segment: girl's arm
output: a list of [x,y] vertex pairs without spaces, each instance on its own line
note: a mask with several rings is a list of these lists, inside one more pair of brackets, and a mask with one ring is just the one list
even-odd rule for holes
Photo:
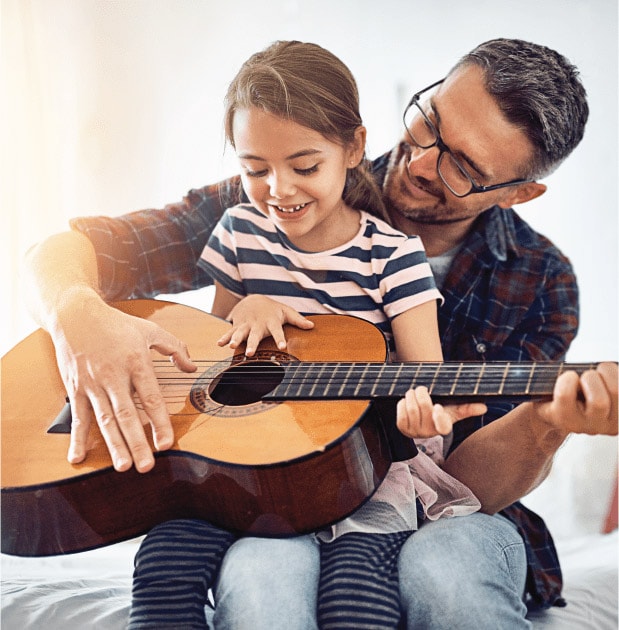
[[242,300],[222,286],[223,285],[217,281],[214,282],[215,290],[215,294],[211,310],[211,314],[224,319],[229,319],[229,316],[234,307]]
[[432,300],[410,309],[397,316],[392,322],[392,328],[398,361],[426,361],[431,362],[443,360],[443,356],[439,336],[436,301]]

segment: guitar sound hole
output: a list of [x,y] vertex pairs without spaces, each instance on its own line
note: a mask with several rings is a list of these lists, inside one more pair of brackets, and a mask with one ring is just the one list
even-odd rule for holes
[[284,369],[280,366],[270,362],[262,361],[249,361],[229,368],[224,371],[214,380],[209,389],[209,396],[216,402],[223,405],[236,406],[252,404],[260,401],[264,395],[270,392],[281,383],[284,375]]

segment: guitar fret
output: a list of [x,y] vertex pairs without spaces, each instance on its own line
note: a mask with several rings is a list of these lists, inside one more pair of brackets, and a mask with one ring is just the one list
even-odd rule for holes
[[332,368],[331,374],[329,375],[328,380],[324,389],[324,393],[326,398],[331,398],[333,397],[330,392],[331,387],[335,385],[333,376],[334,377],[337,373],[341,364],[338,362],[331,364]]
[[430,393],[436,396],[452,396],[454,388],[458,388],[457,372],[454,374],[454,368],[455,364],[447,363],[434,364],[434,376],[431,386]]
[[485,363],[483,372],[480,376],[475,394],[476,394],[482,397],[487,395],[491,396],[495,396],[499,393],[504,381],[506,373],[506,368],[504,362],[497,362],[496,364],[490,363]]
[[400,383],[402,376],[402,371],[404,367],[404,363],[400,363],[395,374],[394,379],[394,383],[392,388],[392,392],[395,389],[400,395],[404,395],[408,388],[405,384],[404,392],[401,392]]
[[421,363],[419,363],[416,370],[415,375],[415,387],[418,382],[420,378],[420,372],[421,374],[423,364]]
[[[377,398],[381,394],[376,390],[381,383],[381,379],[385,366],[381,365],[378,371],[378,375],[374,379],[374,383],[372,386],[371,394],[372,398]],[[391,394],[391,388],[388,389],[389,394]]]
[[529,395],[531,385],[535,371],[536,365],[534,362],[531,367],[531,368],[525,391],[525,394]]
[[459,381],[459,378],[463,367],[462,362],[458,367],[458,369],[454,378],[454,381],[452,387],[449,394],[453,396]]
[[398,364],[386,364],[386,373],[387,379],[390,383],[387,395],[390,397],[404,396],[407,389],[407,363],[400,363]]
[[503,373],[503,377],[499,388],[498,394],[501,395],[503,394],[503,391],[509,368],[510,363],[508,362]]
[[[315,391],[318,386],[322,387],[323,379],[323,374],[327,366],[327,363],[321,365],[315,378],[314,383],[310,389],[310,393],[313,397]],[[324,395],[324,388],[322,391]],[[313,362],[311,365],[315,365]]]
[[434,393],[435,384],[439,374],[440,370],[440,364],[437,369],[436,367],[434,371],[434,377],[433,375],[432,381],[429,387],[428,387],[430,394]]
[[480,369],[477,381],[475,385],[474,391],[474,395],[478,395],[479,391],[479,389],[483,374],[485,370],[486,366],[485,362],[484,364],[481,365],[481,369]]
[[[299,382],[297,384],[297,389],[300,393],[304,392],[308,392],[308,396],[314,395],[316,390],[320,383],[320,377],[321,371],[320,369],[316,375],[316,366],[312,364],[308,366],[309,370],[301,370],[301,365],[297,365],[297,371],[299,371],[301,375]],[[290,386],[292,386],[291,382]]]
[[564,363],[559,363],[557,364],[550,364],[548,365],[540,364],[531,380],[530,395],[546,395],[552,392],[554,383],[558,377],[563,371]]
[[349,364],[348,368],[346,372],[346,376],[342,379],[342,383],[339,389],[338,393],[339,397],[343,397],[344,391],[346,390],[346,386],[348,381],[350,377],[350,373],[353,368],[353,364]]
[[376,396],[376,387],[377,387],[379,383],[379,379],[378,378],[374,378],[374,382],[370,391],[370,396],[371,398],[375,398]]
[[[315,392],[318,385],[319,384],[322,371],[326,368],[324,364],[318,369],[318,371],[314,379],[312,386],[310,387],[309,396],[311,397],[315,395]],[[309,364],[312,366],[312,370],[314,365],[315,364]],[[302,378],[305,379],[305,377]]]
[[531,371],[526,364],[522,364],[517,362],[512,362],[507,365],[508,371],[506,381],[502,389],[502,393],[506,395],[524,395],[529,388],[529,384],[531,379]]
[[354,392],[355,397],[359,396],[359,392],[361,388],[365,386],[366,375],[369,365],[368,363],[365,363],[362,371],[358,379]]

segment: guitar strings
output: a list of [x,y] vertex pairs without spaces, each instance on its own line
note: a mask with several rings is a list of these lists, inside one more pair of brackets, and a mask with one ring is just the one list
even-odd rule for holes
[[[557,371],[572,370],[578,371],[594,368],[598,365],[594,362],[582,363],[531,362],[494,362],[490,363],[482,362],[407,362],[385,363],[366,361],[352,362],[316,361],[273,363],[268,368],[264,367],[265,360],[247,360],[240,362],[230,362],[219,360],[192,360],[195,365],[207,368],[218,365],[224,369],[241,367],[245,370],[254,370],[258,373],[275,369],[292,370],[299,371],[300,369],[313,370],[320,368],[358,370],[362,371],[372,369],[381,372],[386,370],[395,371],[403,369],[423,369],[442,372],[453,371],[480,370],[484,372],[493,371],[503,373],[507,370],[521,372],[528,370],[537,373],[541,371],[556,373]],[[156,359],[152,362],[157,366],[167,367],[171,370],[178,370],[169,360]]]
[[[422,375],[436,377],[452,376],[501,380],[517,378],[547,378],[551,380],[561,373],[567,370],[579,372],[595,368],[595,363],[572,364],[540,363],[522,365],[517,363],[488,364],[484,363],[463,365],[455,363],[404,363],[386,364],[370,362],[314,362],[274,364],[265,367],[263,362],[259,365],[253,365],[251,361],[235,363],[231,362],[223,366],[221,361],[193,361],[198,368],[206,372],[217,365],[222,369],[219,374],[232,371],[253,375],[265,375],[280,372],[293,375],[294,379],[310,376],[315,376],[316,372],[328,372],[328,376],[322,378],[348,380],[353,376],[381,375],[402,377]],[[164,374],[169,373],[174,377],[182,374],[193,375],[197,372],[182,372],[168,361],[154,360],[154,366],[157,371]]]
[[[552,362],[516,362],[470,363],[465,365],[457,362],[404,362],[391,364],[371,362],[298,362],[284,363],[281,368],[274,364],[265,368],[263,360],[259,366],[250,360],[226,364],[221,371],[213,375],[180,372],[167,359],[155,359],[153,363],[166,400],[182,402],[196,382],[203,390],[220,381],[224,372],[226,386],[247,386],[253,378],[271,378],[273,387],[289,388],[302,385],[307,388],[309,378],[313,389],[320,391],[324,388],[332,390],[347,384],[356,385],[355,377],[367,382],[377,378],[385,380],[393,379],[397,386],[415,381],[428,385],[431,392],[436,377],[448,380],[453,377],[458,383],[454,388],[456,395],[465,395],[462,390],[476,386],[481,382],[483,386],[481,394],[489,397],[507,382],[509,393],[514,393],[514,384],[525,383],[536,393],[542,387],[544,392],[551,392],[560,373],[566,370],[574,370],[579,373],[595,367],[596,363],[567,364]],[[198,371],[206,371],[222,364],[221,360],[197,360]],[[325,374],[315,374],[322,369]],[[342,375],[337,370],[346,370]],[[360,393],[358,399],[365,399]]]

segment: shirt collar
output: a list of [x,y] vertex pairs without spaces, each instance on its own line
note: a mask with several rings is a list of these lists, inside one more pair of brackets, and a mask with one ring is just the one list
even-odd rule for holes
[[500,261],[505,261],[511,253],[517,257],[521,255],[520,247],[517,242],[516,233],[516,228],[514,222],[514,214],[512,209],[505,209],[495,206],[483,212],[479,219],[484,222],[482,226],[483,232],[483,237],[489,249],[495,258]]

